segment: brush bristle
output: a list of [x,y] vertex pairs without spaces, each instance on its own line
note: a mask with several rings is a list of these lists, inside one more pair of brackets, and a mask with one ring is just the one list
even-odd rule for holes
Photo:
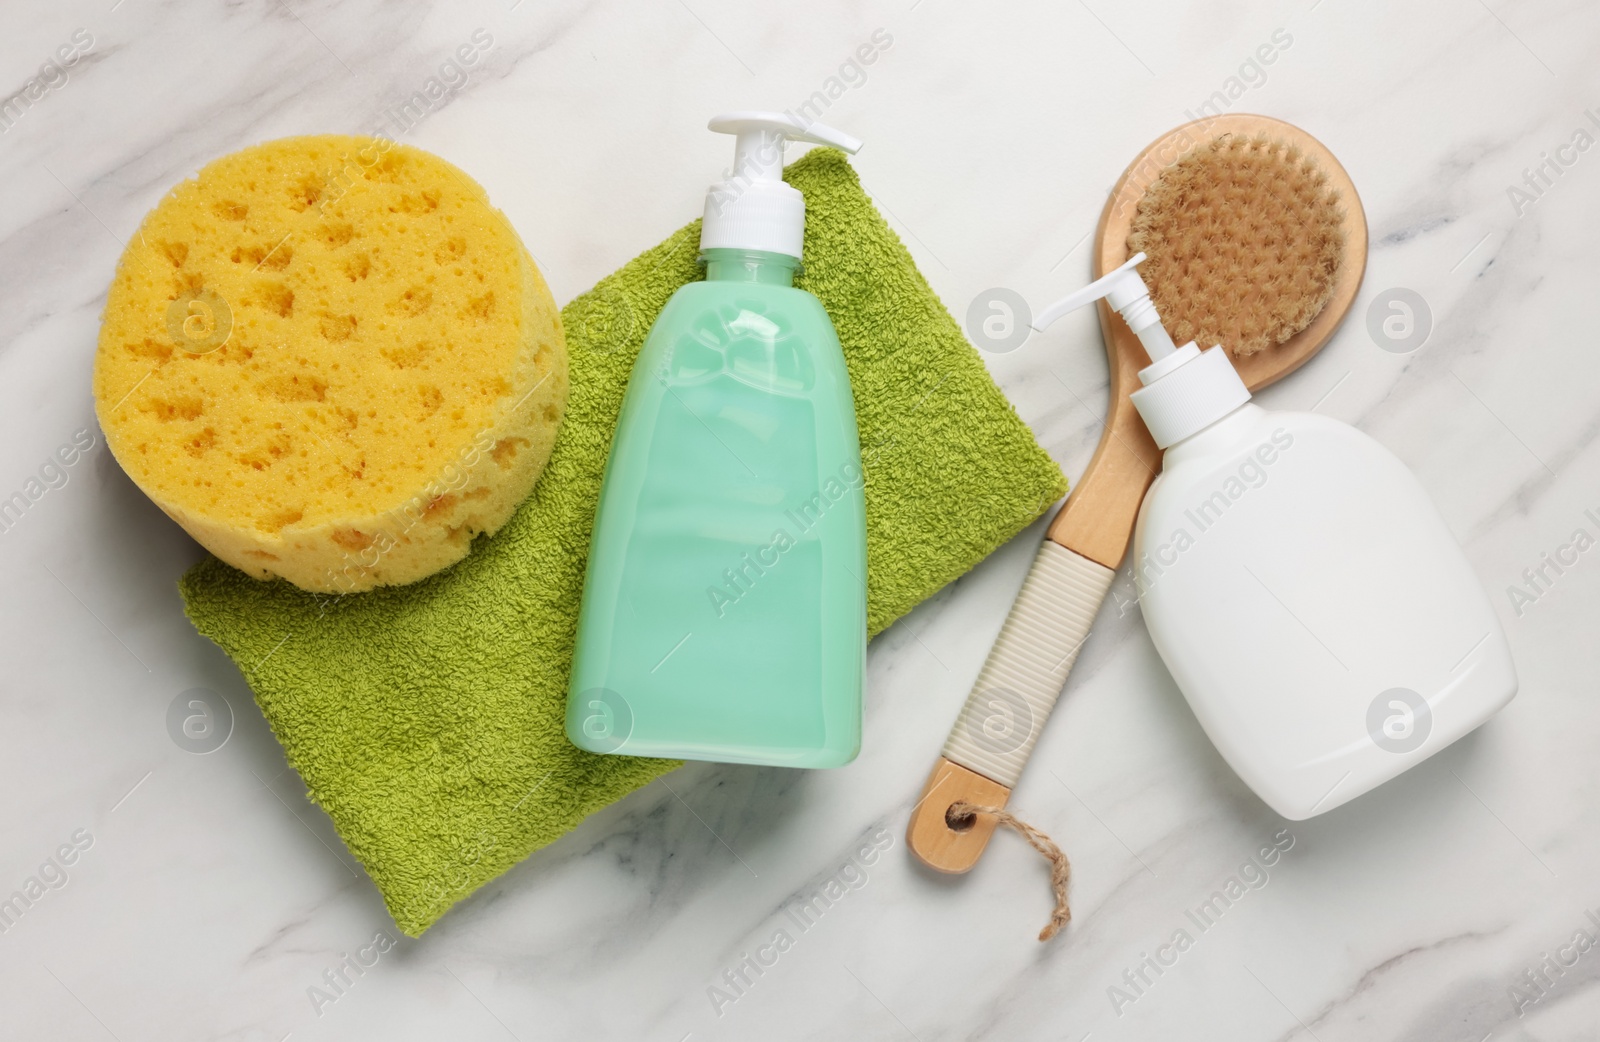
[[1345,239],[1338,193],[1328,186],[1327,176],[1298,147],[1265,137],[1225,134],[1186,153],[1158,175],[1137,206],[1128,241],[1129,254],[1144,251],[1149,258],[1140,268],[1168,330],[1179,344],[1192,339],[1202,347],[1219,343],[1236,356],[1245,356],[1284,342],[1308,326],[1330,299],[1343,260]]

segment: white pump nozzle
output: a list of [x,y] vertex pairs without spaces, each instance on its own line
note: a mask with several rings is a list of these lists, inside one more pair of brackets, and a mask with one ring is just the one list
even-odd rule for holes
[[785,140],[798,140],[832,146],[853,154],[863,146],[860,140],[819,123],[806,123],[791,114],[760,111],[742,111],[724,114],[709,120],[709,130],[736,135],[734,165],[722,181],[712,186],[707,194],[700,249],[732,248],[768,251],[800,258],[804,226],[804,204],[802,195],[781,180]]
[[1153,363],[1172,355],[1176,347],[1161,323],[1159,314],[1149,298],[1149,290],[1135,268],[1147,258],[1143,252],[1136,254],[1121,266],[1040,312],[1033,321],[1033,328],[1042,331],[1062,316],[1104,297],[1139,337]]
[[720,115],[709,120],[708,128],[715,132],[736,135],[734,175],[780,181],[784,140],[796,140],[836,147],[850,154],[858,152],[863,144],[860,140],[833,128],[817,123],[806,124],[790,114],[755,111],[742,111]]
[[1062,316],[1104,297],[1138,336],[1152,363],[1138,372],[1142,386],[1129,395],[1158,446],[1164,449],[1194,434],[1248,402],[1251,394],[1219,345],[1203,352],[1191,341],[1177,348],[1163,325],[1136,266],[1147,258],[1142,251],[1098,280],[1039,312],[1031,325],[1041,332]]

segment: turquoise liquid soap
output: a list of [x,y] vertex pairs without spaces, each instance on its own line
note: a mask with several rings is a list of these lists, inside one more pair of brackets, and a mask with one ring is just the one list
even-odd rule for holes
[[609,458],[592,539],[568,698],[566,730],[573,743],[592,752],[798,767],[828,767],[848,763],[860,749],[866,621],[866,574],[863,475],[850,384],[836,332],[818,299],[791,285],[802,252],[804,198],[781,180],[784,139],[803,139],[856,151],[861,143],[826,127],[771,113],[734,113],[712,120],[709,129],[737,135],[733,174],[708,193],[701,245],[707,280],[681,287],[665,306],[636,360]]

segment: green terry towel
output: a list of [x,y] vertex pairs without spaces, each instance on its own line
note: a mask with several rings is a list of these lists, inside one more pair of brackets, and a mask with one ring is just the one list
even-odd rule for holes
[[[698,277],[698,220],[623,267],[562,311],[570,352],[570,400],[552,457],[533,494],[494,539],[481,539],[466,560],[424,582],[336,599],[307,594],[284,582],[261,583],[211,558],[192,568],[179,583],[190,620],[238,664],[295,769],[379,888],[400,930],[417,936],[458,901],[596,811],[680,765],[671,761],[585,754],[564,735],[565,696],[592,521],[615,423],[634,359],[661,308],[676,289]],[[1066,479],[996,387],[982,362],[871,203],[841,152],[814,149],[784,174],[806,196],[807,218],[801,286],[818,296],[835,323],[852,380],[865,472],[870,632],[878,632],[1006,541],[1066,492]]]

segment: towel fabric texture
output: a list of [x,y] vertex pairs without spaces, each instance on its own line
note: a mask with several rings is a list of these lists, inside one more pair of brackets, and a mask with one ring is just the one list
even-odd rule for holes
[[[211,558],[194,566],[179,583],[191,622],[238,664],[293,766],[377,885],[400,930],[417,936],[459,900],[600,809],[680,764],[672,761],[586,754],[570,744],[563,733],[566,688],[592,523],[610,443],[634,359],[659,311],[677,288],[697,278],[698,220],[620,269],[562,310],[570,356],[571,397],[552,457],[533,494],[494,538],[480,539],[466,560],[420,583],[337,598],[303,592],[285,582],[260,582]],[[981,360],[869,200],[842,152],[814,149],[784,172],[808,206],[801,287],[817,295],[835,323],[852,382],[865,473],[869,631],[878,632],[998,547],[1066,492],[1066,479],[996,387]]]

